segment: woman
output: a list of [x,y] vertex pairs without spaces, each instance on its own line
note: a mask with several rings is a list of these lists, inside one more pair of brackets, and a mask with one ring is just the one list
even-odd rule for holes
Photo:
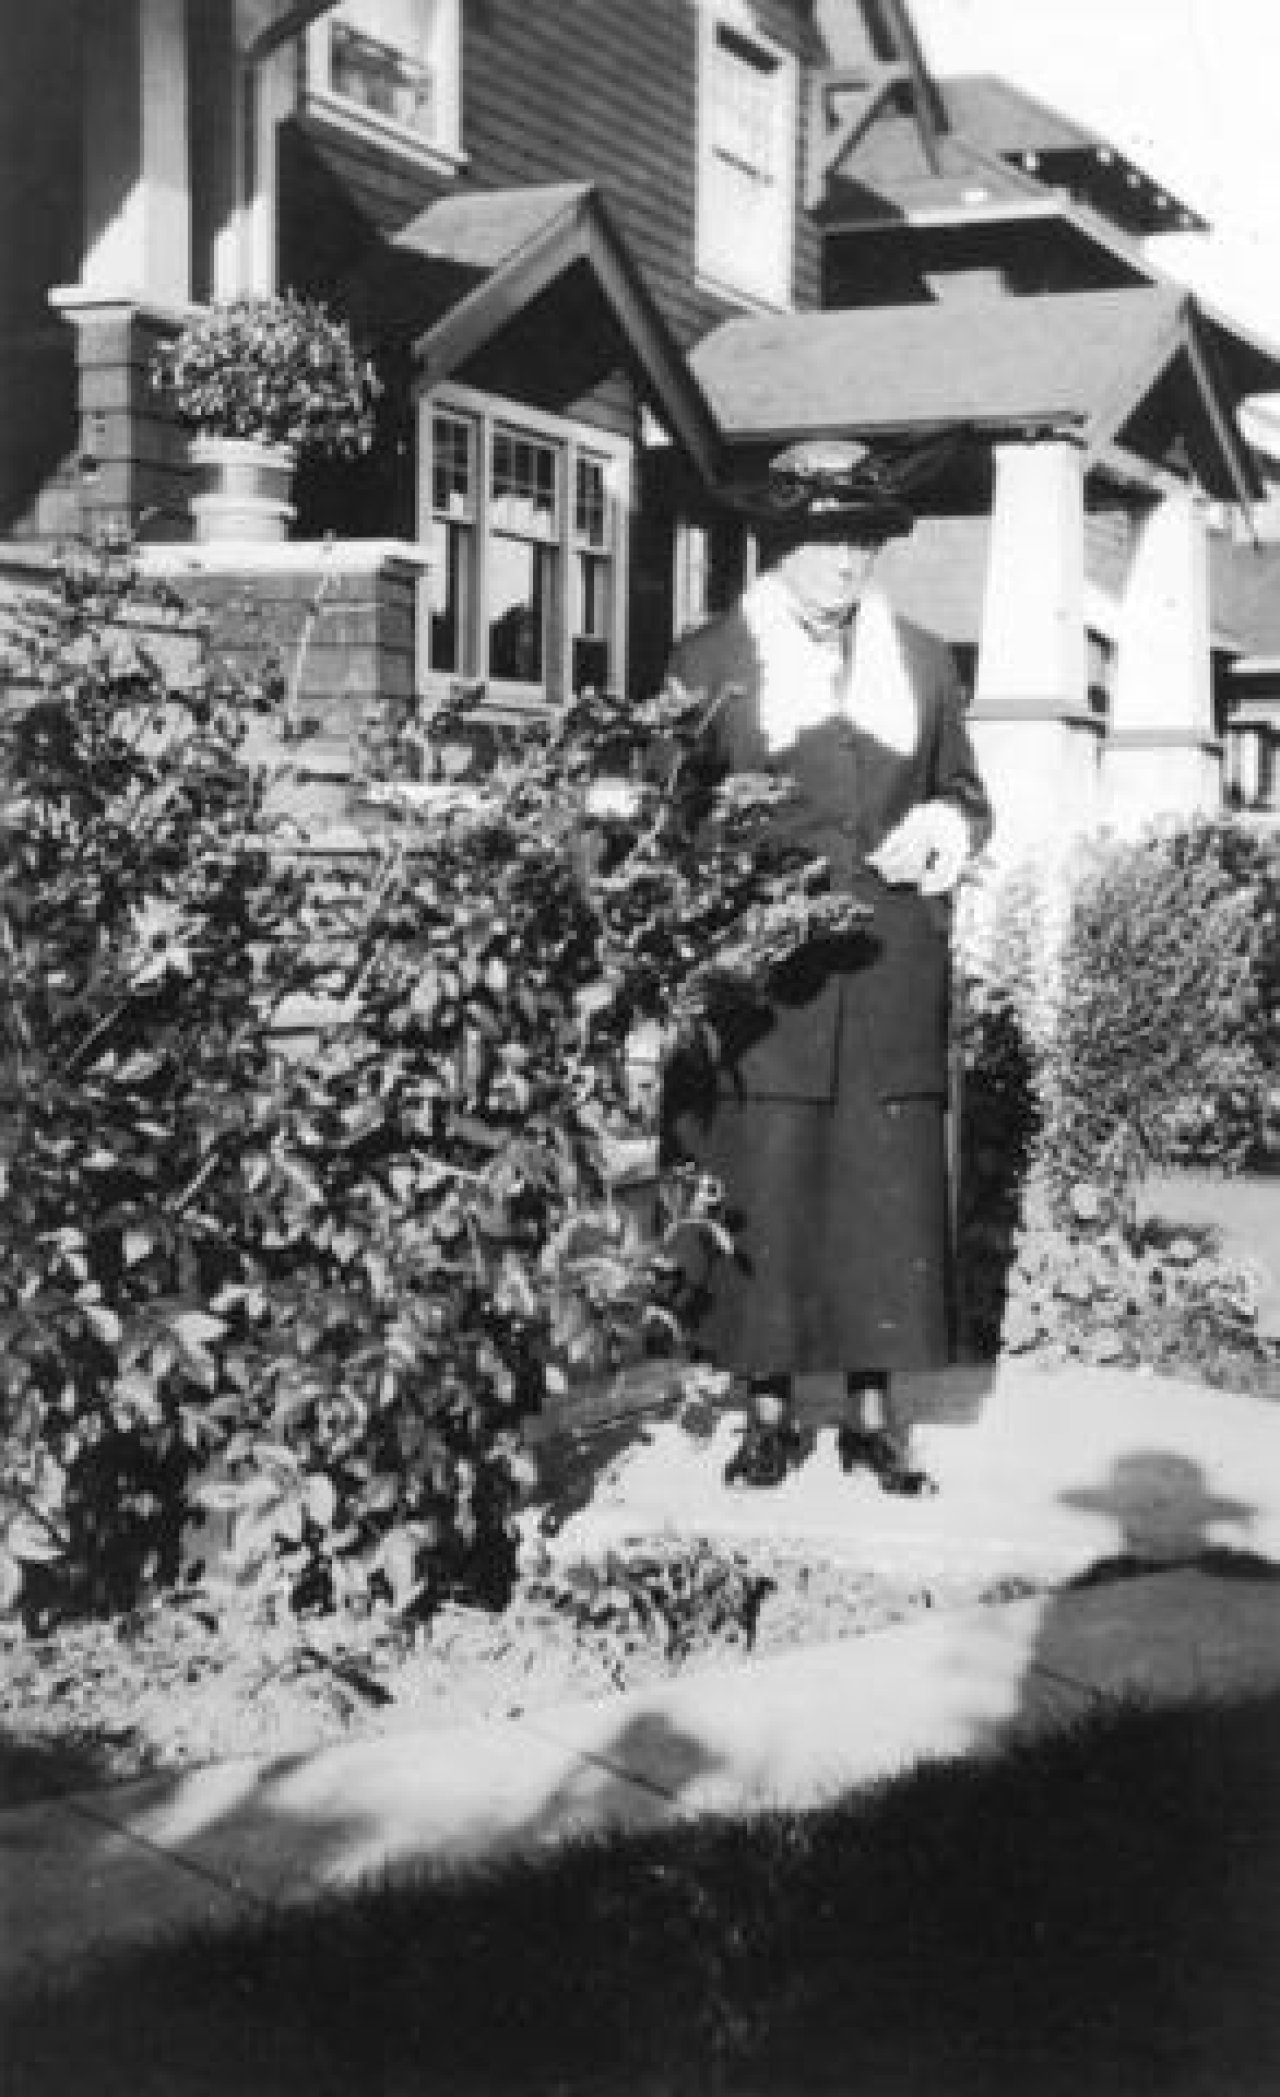
[[950,895],[967,861],[990,834],[990,810],[964,726],[950,653],[939,640],[895,618],[870,579],[881,546],[914,522],[854,443],[796,445],[775,459],[750,505],[767,564],[731,613],[678,643],[669,668],[682,685],[716,699],[698,775],[767,771],[787,776],[795,792],[772,821],[776,839],[827,859],[835,886],[866,901],[874,911],[865,937],[848,942],[819,969],[800,967],[783,979],[766,1028],[731,1049],[710,1093],[670,1071],[663,1108],[664,1157],[694,1162],[723,1182],[739,1250],[701,1274],[706,1308],[693,1337],[715,1362],[747,1379],[753,1414],[726,1478],[763,1485],[782,1478],[802,1447],[789,1413],[795,1374],[843,1371],[848,1405],[837,1443],[845,1470],[866,1466],[887,1491],[920,1492],[931,1483],[911,1460],[906,1422],[893,1406],[893,1372],[942,1365],[950,1356],[948,1212],[945,1153]]

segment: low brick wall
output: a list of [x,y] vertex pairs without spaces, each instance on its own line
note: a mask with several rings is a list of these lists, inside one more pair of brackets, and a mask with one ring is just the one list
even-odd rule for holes
[[415,610],[417,585],[425,562],[416,549],[391,540],[218,544],[146,549],[147,569],[164,575],[208,621],[212,650],[239,670],[253,674],[274,658],[283,676],[294,732],[338,740],[357,733],[371,703],[394,714],[412,708],[415,691]]
[[426,562],[416,547],[387,539],[150,547],[143,550],[144,568],[171,583],[206,623],[213,654],[250,679],[274,668],[282,684],[279,716],[254,726],[262,760],[285,759],[289,774],[272,798],[275,808],[314,833],[347,821],[352,779],[362,770],[362,750],[371,735],[402,728],[416,712],[415,638],[417,589]]

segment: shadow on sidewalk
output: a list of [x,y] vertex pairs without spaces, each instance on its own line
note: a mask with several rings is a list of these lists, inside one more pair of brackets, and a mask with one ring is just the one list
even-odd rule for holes
[[[1113,1694],[1063,1710],[1069,1724],[1047,1740],[1028,1737],[1035,1675],[1076,1669],[1078,1597],[1022,1607],[1002,1723],[981,1717],[982,1683],[958,1682],[956,1709],[975,1713],[958,1754],[834,1800],[835,1811],[668,1823],[734,1778],[731,1757],[697,1726],[633,1699],[573,1763],[538,1761],[548,1743],[535,1727],[509,1733],[520,1754],[484,1769],[485,1735],[456,1736],[429,1769],[419,1740],[396,1768],[360,1760],[386,1743],[217,1776],[183,1824],[180,1786],[168,1798],[172,1852],[193,1869],[233,1821],[259,1874],[275,1855],[284,1900],[361,1862],[374,1877],[431,1856],[450,1866],[487,1851],[492,1861],[476,1878],[446,1870],[387,1893],[385,1905],[329,1903],[316,1918],[265,1915],[246,1931],[156,1953],[122,1950],[100,1972],[12,2027],[22,2061],[67,2059],[83,2080],[16,2079],[13,2097],[77,2087],[325,2097],[341,2089],[631,2093],[859,2091],[870,2097],[1080,2097],[1263,2097],[1280,2084],[1280,1902],[1280,1693],[1221,1700],[1192,1673],[1186,1710],[1145,1713],[1122,1667]],[[1229,1638],[1237,1575],[1280,1572],[1248,1549],[1250,1506],[1214,1495],[1197,1464],[1156,1448],[1127,1456],[1070,1501],[1114,1522],[1115,1542],[1079,1580],[1114,1594],[1117,1660],[1133,1659],[1121,1572],[1192,1563],[1222,1578],[1221,1645]],[[972,1636],[939,1620],[918,1645],[929,1666],[955,1670],[976,1656]],[[613,2080],[573,2081],[563,2063],[606,2058],[611,2044],[625,2063]],[[603,1824],[631,1830],[635,1844],[562,1845],[560,1837]],[[815,1706],[791,1720],[818,1737],[837,1709]],[[846,1702],[840,1724],[875,1729],[877,1709]],[[431,2080],[442,2058],[476,2071]]]

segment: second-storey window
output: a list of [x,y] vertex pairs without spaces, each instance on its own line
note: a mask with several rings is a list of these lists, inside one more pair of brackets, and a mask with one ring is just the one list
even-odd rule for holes
[[457,677],[484,681],[494,698],[518,705],[557,703],[576,690],[620,688],[624,680],[626,509],[631,449],[624,439],[452,387],[424,403],[421,413],[423,531],[433,555],[423,623],[423,681]]
[[308,110],[325,121],[341,124],[410,150],[456,156],[459,146],[459,0],[346,0],[326,12],[308,31]]
[[697,263],[700,276],[711,284],[754,301],[786,306],[791,298],[796,134],[796,68],[794,58],[758,34],[739,6],[721,8],[708,2],[700,15],[697,234]]

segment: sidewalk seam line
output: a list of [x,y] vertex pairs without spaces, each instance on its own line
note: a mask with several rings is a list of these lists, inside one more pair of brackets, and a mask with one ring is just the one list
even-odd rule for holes
[[525,1719],[522,1723],[523,1728],[546,1744],[568,1752],[577,1763],[598,1769],[672,1805],[677,1803],[678,1794],[653,1779],[632,1771],[601,1753],[576,1747],[545,1728]]
[[1033,1657],[1028,1666],[1027,1677],[1038,1675],[1057,1686],[1069,1688],[1096,1702],[1104,1698],[1106,1691],[1098,1685],[1087,1680],[1079,1678]]
[[217,1874],[207,1867],[140,1834],[125,1824],[98,1813],[75,1800],[64,1802],[64,1810],[96,1827],[123,1837],[143,1852],[264,1913],[274,1913],[276,1905],[274,1901]]

